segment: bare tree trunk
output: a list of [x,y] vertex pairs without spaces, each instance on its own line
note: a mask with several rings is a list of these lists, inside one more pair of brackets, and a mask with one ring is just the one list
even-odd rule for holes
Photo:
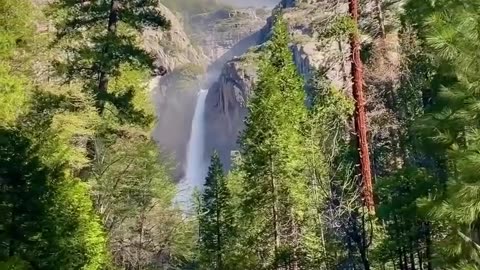
[[379,24],[380,34],[381,38],[384,39],[386,38],[385,21],[384,15],[382,7],[382,0],[375,0],[375,4],[377,12],[377,19]]
[[367,232],[365,224],[365,215],[366,214],[362,213],[362,222],[360,230],[360,236],[361,240],[359,244],[359,249],[361,257],[362,262],[364,267],[364,270],[370,270],[370,262],[369,262],[367,253],[368,251],[369,245],[367,242]]
[[291,213],[292,222],[293,250],[293,261],[292,270],[299,270],[299,250],[299,244],[300,240],[299,237],[299,233],[300,229],[299,229],[295,215],[293,208],[290,209]]
[[136,265],[137,263],[136,269],[139,270],[143,268],[141,263],[142,261],[142,251],[144,247],[143,246],[144,236],[144,232],[145,228],[144,227],[145,219],[145,215],[143,212],[140,217],[140,222],[139,241],[139,245],[137,248],[137,260]]
[[426,250],[427,268],[429,270],[433,270],[432,259],[432,252],[431,248],[432,244],[431,237],[431,231],[429,222],[424,224],[425,228],[425,234]]
[[410,255],[409,253],[410,257],[411,267],[410,269],[412,270],[416,270],[415,254],[413,244],[413,239],[410,239]]
[[[97,96],[97,108],[102,115],[105,105],[105,100],[104,100],[108,90],[109,76],[105,66],[105,63],[101,63],[99,69],[99,82]],[[110,9],[108,25],[107,32],[108,30],[108,35],[115,35],[117,30],[117,26],[119,17],[120,7],[120,2],[117,0],[112,0]],[[109,54],[110,49],[108,42],[103,50],[103,54]]]
[[402,251],[404,252],[402,252],[404,264],[404,268],[402,269],[407,270],[408,270],[408,261],[406,248],[402,248]]
[[[357,138],[357,145],[359,149],[362,182],[363,186],[363,198],[365,206],[366,206],[371,214],[375,212],[374,206],[371,167],[368,143],[365,104],[366,103],[363,90],[363,65],[360,56],[360,37],[357,29],[351,33],[351,58],[353,83],[352,88],[353,96],[355,100],[355,130]],[[359,7],[358,0],[350,0],[349,5],[349,12],[356,26],[358,27]]]
[[417,250],[417,254],[419,263],[417,264],[419,264],[419,268],[420,270],[424,270],[423,260],[422,256],[423,257],[421,250],[420,244],[418,242],[417,245],[418,243]]
[[18,236],[17,229],[18,228],[15,223],[16,223],[15,218],[16,220],[16,209],[15,205],[11,210],[10,221],[10,229],[11,237],[9,241],[8,247],[8,251],[9,257],[14,257],[16,252],[15,245],[15,238]]
[[399,268],[400,270],[404,270],[404,266],[403,259],[402,249],[400,248],[398,248],[398,254],[399,258],[398,256],[399,260]]

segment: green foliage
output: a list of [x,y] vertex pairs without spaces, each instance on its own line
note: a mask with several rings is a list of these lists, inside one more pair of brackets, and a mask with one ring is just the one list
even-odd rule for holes
[[0,105],[1,103],[0,114],[1,125],[8,125],[13,123],[20,114],[24,112],[24,108],[29,96],[27,91],[28,85],[25,78],[13,68],[14,62],[14,57],[20,53],[25,45],[27,44],[33,35],[33,8],[30,1],[20,1],[2,0],[0,3],[0,14],[2,14],[0,21]]
[[108,262],[108,258],[103,231],[93,209],[86,185],[74,177],[72,162],[81,164],[82,154],[75,155],[73,138],[78,134],[87,133],[84,121],[88,121],[85,113],[85,103],[72,96],[68,99],[63,93],[48,94],[39,86],[33,87],[26,78],[31,70],[29,59],[33,54],[34,30],[34,20],[37,12],[29,1],[12,2],[3,0],[0,4],[1,23],[0,30],[0,103],[2,101],[0,133],[0,211],[3,218],[0,223],[1,241],[0,261],[6,269],[97,269],[103,268]]
[[203,192],[200,205],[199,222],[199,240],[200,260],[202,269],[225,269],[228,260],[229,252],[228,248],[231,244],[231,240],[233,237],[233,216],[232,209],[230,205],[230,193],[227,186],[226,179],[220,159],[216,151],[211,158],[211,164],[206,178],[205,189]]
[[[478,132],[478,123],[474,120],[478,114],[478,64],[475,59],[478,54],[478,36],[475,34],[479,28],[478,20],[479,16],[478,9],[480,1],[445,0],[447,1],[407,1],[404,21],[415,27],[421,39],[424,52],[420,52],[416,68],[428,76],[427,89],[422,89],[426,115],[415,121],[411,142],[417,158],[424,161],[418,164],[426,169],[409,168],[422,173],[415,176],[411,170],[398,172],[397,187],[391,186],[381,194],[405,193],[395,200],[399,205],[388,205],[388,200],[382,199],[389,213],[396,216],[395,229],[398,239],[398,232],[407,233],[409,240],[403,241],[395,240],[391,245],[413,245],[407,241],[420,237],[427,241],[436,241],[426,243],[435,258],[435,264],[439,267],[466,269],[478,263],[478,241],[476,225],[478,220],[477,198],[470,196],[476,189],[476,168]],[[425,85],[424,78],[419,82]],[[412,114],[419,116],[418,111]],[[424,73],[430,68],[430,73]]]
[[158,2],[154,0],[144,1],[128,1],[114,0],[114,4],[104,1],[93,1],[86,3],[59,0],[50,5],[51,18],[56,22],[57,34],[56,47],[63,52],[63,56],[58,58],[56,64],[57,69],[67,81],[78,80],[83,86],[85,91],[91,93],[95,99],[97,108],[102,115],[107,106],[111,114],[121,122],[132,123],[142,126],[149,125],[153,120],[151,110],[147,110],[143,107],[139,107],[139,103],[145,106],[145,88],[141,82],[146,80],[148,73],[143,69],[154,69],[153,58],[140,45],[139,35],[145,27],[169,29],[170,23],[156,8]]
[[15,49],[20,45],[27,43],[32,38],[34,29],[32,14],[35,12],[30,1],[20,0],[22,1],[1,0],[0,3],[0,14],[3,14],[0,18],[0,61],[8,57],[12,57]]
[[0,269],[11,270],[27,270],[31,269],[28,263],[22,260],[17,257],[11,257],[6,261],[0,262]]
[[249,244],[250,250],[245,256],[255,258],[256,269],[262,269],[282,264],[288,265],[298,263],[302,233],[301,225],[308,207],[308,192],[306,180],[303,174],[304,166],[304,141],[301,133],[302,123],[306,118],[305,99],[302,81],[295,68],[288,45],[287,27],[284,21],[278,16],[272,38],[266,49],[264,58],[260,66],[259,79],[253,92],[253,96],[248,106],[249,114],[245,122],[246,126],[240,140],[242,161],[240,169],[245,175],[243,186],[243,205],[244,217],[247,221],[247,227],[245,232],[240,232],[249,236],[245,239]]
[[103,232],[95,215],[85,185],[69,176],[69,172],[62,163],[48,164],[43,163],[38,155],[40,146],[21,135],[22,130],[3,130],[0,137],[0,156],[1,202],[0,213],[7,218],[1,220],[0,227],[3,232],[1,238],[2,246],[8,247],[0,254],[1,259],[15,256],[30,264],[33,268],[42,269],[62,269],[67,268],[100,269],[107,261],[107,255]]
[[336,17],[332,23],[326,26],[327,28],[322,31],[321,34],[321,38],[323,39],[336,38],[348,37],[351,33],[358,31],[356,25],[352,19],[348,16],[339,16],[341,17]]
[[[224,174],[218,155],[213,156],[204,192],[200,198],[198,217],[185,216],[172,202],[177,191],[171,179],[169,167],[150,138],[154,115],[147,83],[155,59],[142,49],[140,34],[146,28],[168,29],[170,23],[159,13],[154,0],[73,1],[57,0],[47,10],[57,34],[50,47],[45,46],[50,34],[39,34],[37,30],[46,28],[39,10],[28,1],[0,0],[0,217],[0,269],[107,269],[114,267],[129,269],[367,269],[477,269],[480,262],[480,185],[478,174],[480,163],[480,95],[480,64],[480,1],[476,0],[405,1],[402,28],[399,32],[401,50],[391,58],[398,62],[398,80],[388,90],[395,106],[386,106],[405,129],[387,138],[388,143],[397,144],[399,152],[391,155],[401,160],[400,165],[376,176],[377,217],[368,219],[362,212],[354,165],[350,156],[352,101],[342,90],[332,87],[324,72],[318,71],[306,88],[292,60],[286,22],[277,16],[271,40],[261,47],[250,50],[241,61],[250,68],[259,63],[259,76],[248,104],[246,127],[240,138],[240,153],[230,173]],[[320,41],[336,38],[341,41],[351,34],[373,35],[372,45],[393,40],[377,40],[371,29],[378,27],[374,12],[361,19],[362,29],[357,29],[347,15],[321,22]],[[166,0],[161,3],[176,11],[191,16],[228,8],[214,0]],[[176,90],[193,88],[204,67],[188,65],[175,70]],[[395,1],[379,1],[387,17],[394,14]],[[228,31],[238,18],[234,16],[216,27],[220,31]],[[372,107],[383,98],[372,95],[367,107]],[[373,157],[383,157],[386,148],[377,147]],[[397,27],[396,20],[387,18],[385,24]],[[310,7],[313,3],[302,1],[298,9]],[[398,33],[388,29],[389,37]],[[391,52],[378,50],[386,56]]]
[[[307,218],[309,231],[308,235],[302,243],[307,254],[306,263],[308,269],[331,269],[340,259],[342,252],[341,239],[333,233],[330,225],[331,219],[340,220],[343,214],[332,214],[330,203],[338,197],[343,196],[348,193],[346,189],[350,189],[353,182],[348,180],[352,176],[345,172],[350,169],[349,162],[342,157],[347,149],[346,139],[344,135],[347,131],[348,122],[353,112],[353,102],[339,90],[332,86],[321,70],[317,70],[309,84],[310,109],[303,128],[306,146],[306,173],[309,185],[309,204]],[[335,212],[342,213],[349,210],[351,199],[344,196],[345,202],[339,203]],[[335,194],[333,186],[346,193],[343,195]],[[329,249],[336,249],[336,254],[329,253]]]
[[95,205],[102,217],[104,226],[109,231],[108,240],[115,264],[120,267],[161,267],[164,263],[156,261],[159,256],[169,257],[169,264],[179,265],[185,260],[191,260],[195,240],[194,236],[195,232],[193,224],[181,216],[181,212],[171,204],[177,190],[170,178],[170,172],[165,165],[165,161],[160,159],[157,148],[154,143],[142,137],[139,133],[136,138],[124,138],[117,140],[112,146],[101,141],[96,141],[97,151],[102,157],[96,159],[90,181]]
[[93,137],[96,129],[101,122],[94,105],[94,100],[92,96],[82,91],[78,85],[73,85],[60,87],[54,84],[48,84],[32,92],[32,99],[29,112],[21,118],[24,122],[24,127],[30,131],[30,138],[40,141],[43,140],[43,144],[39,154],[43,162],[50,164],[63,163],[76,171],[85,167],[89,161],[87,157],[87,150],[85,146],[85,141]]
[[0,109],[0,118],[2,121],[2,125],[7,125],[13,123],[24,110],[24,107],[28,100],[28,94],[25,90],[27,85],[23,78],[14,76],[11,71],[8,65],[4,66],[3,67],[2,62],[0,59],[0,65],[2,65],[0,68],[0,102],[2,105]]

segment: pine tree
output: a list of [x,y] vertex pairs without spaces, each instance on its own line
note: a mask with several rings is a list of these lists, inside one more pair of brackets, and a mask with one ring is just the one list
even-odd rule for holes
[[[80,129],[82,121],[75,121],[81,118],[88,122],[85,106],[75,106],[82,102],[74,97],[56,99],[43,92],[43,86],[32,87],[32,79],[26,80],[27,76],[35,78],[31,72],[29,59],[36,53],[32,49],[38,40],[34,33],[37,11],[30,1],[19,1],[1,0],[0,5],[0,101],[2,105],[0,112],[0,216],[0,269],[99,269],[108,265],[108,258],[105,237],[99,221],[93,209],[86,185],[73,176],[71,164],[78,161],[74,145],[76,140],[75,135],[84,132]],[[67,102],[68,106],[61,116],[56,110]],[[77,118],[66,112],[70,109],[82,117]],[[48,100],[49,104],[41,109],[38,105]]]
[[436,238],[429,239],[432,253],[438,266],[455,266],[462,264],[463,270],[480,262],[480,242],[478,225],[479,221],[478,195],[478,166],[479,126],[477,121],[479,101],[478,88],[480,78],[478,74],[479,67],[477,59],[479,47],[479,36],[475,33],[479,30],[480,1],[446,0],[435,2],[424,2],[408,1],[407,6],[408,19],[418,25],[420,34],[424,42],[425,50],[429,51],[435,73],[428,90],[424,94],[425,115],[416,122],[415,130],[424,154],[430,162],[424,165],[433,179],[430,184],[426,198],[421,201],[431,223],[438,226],[432,228],[438,230]]
[[212,156],[208,174],[206,178],[205,189],[201,197],[199,224],[201,261],[204,269],[215,269],[219,270],[226,269],[230,269],[226,263],[226,259],[229,241],[229,237],[232,237],[233,230],[232,229],[233,218],[230,206],[230,193],[227,187],[226,180],[218,153],[215,152]]
[[[128,121],[144,124],[152,120],[143,109],[136,106],[135,101],[138,95],[143,89],[131,84],[122,84],[122,75],[131,72],[137,72],[147,68],[153,71],[163,67],[155,67],[153,63],[153,57],[140,47],[138,34],[147,27],[169,29],[170,23],[158,10],[158,0],[136,0],[84,1],[58,0],[51,5],[51,13],[56,22],[57,34],[57,45],[66,55],[65,59],[58,59],[57,67],[67,80],[80,79],[84,85],[85,90],[93,93],[98,111],[102,115],[108,103],[116,112],[116,116]],[[110,85],[110,81],[120,81],[119,85]],[[164,70],[159,73],[163,74]]]
[[0,130],[0,215],[4,218],[0,219],[0,244],[2,248],[0,252],[0,261],[8,261],[15,258],[19,259],[35,269],[100,269],[108,264],[108,258],[105,239],[100,223],[95,214],[85,185],[70,177],[69,170],[61,163],[53,165],[46,164],[42,158],[39,150],[40,146],[24,136],[26,131],[16,129],[12,130]]
[[[440,60],[446,65],[446,75],[454,76],[455,81],[451,83],[445,82],[435,98],[435,103],[432,107],[432,112],[426,116],[424,123],[430,138],[436,144],[447,151],[447,157],[451,165],[448,169],[449,180],[446,195],[446,202],[434,208],[435,217],[447,220],[451,225],[451,233],[448,239],[449,247],[456,252],[461,251],[457,256],[464,258],[470,263],[477,265],[480,261],[479,215],[478,198],[472,194],[477,194],[480,183],[478,179],[479,141],[480,127],[475,119],[478,115],[478,107],[480,100],[477,89],[480,81],[478,74],[479,66],[476,60],[479,48],[479,37],[470,33],[478,30],[480,26],[478,22],[480,15],[478,11],[480,1],[471,1],[466,5],[461,1],[457,1],[454,10],[454,16],[447,16],[441,13],[436,13],[430,18],[429,23],[428,41],[430,46],[438,52]],[[428,132],[428,126],[435,127],[434,134]]]
[[292,55],[288,46],[288,35],[287,26],[281,17],[277,17],[271,40],[266,48],[265,57],[261,64],[259,79],[248,107],[249,114],[245,122],[246,127],[240,139],[242,161],[240,169],[245,176],[244,183],[244,214],[250,225],[248,231],[243,233],[250,236],[251,251],[256,257],[258,268],[270,267],[274,268],[290,266],[297,270],[301,261],[299,249],[302,234],[301,225],[306,209],[308,194],[307,186],[304,174],[304,140],[301,133],[302,124],[306,116],[305,99],[303,83],[292,60]]

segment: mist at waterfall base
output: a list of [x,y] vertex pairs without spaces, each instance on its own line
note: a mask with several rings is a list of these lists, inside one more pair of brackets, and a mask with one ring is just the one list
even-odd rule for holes
[[209,90],[201,89],[198,93],[192,124],[190,136],[187,149],[186,169],[185,176],[178,185],[178,189],[179,191],[175,199],[175,203],[180,207],[186,210],[190,209],[193,205],[192,201],[195,190],[202,191],[205,182],[205,178],[207,174],[208,161],[205,158],[204,152],[205,150],[205,101]]

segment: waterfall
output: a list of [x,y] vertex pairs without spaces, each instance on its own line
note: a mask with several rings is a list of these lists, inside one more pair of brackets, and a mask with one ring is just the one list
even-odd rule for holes
[[198,93],[191,129],[190,139],[188,143],[187,154],[186,171],[185,178],[179,183],[179,192],[175,201],[185,208],[189,208],[193,193],[195,189],[202,190],[207,172],[207,163],[204,158],[205,136],[205,102],[208,90],[201,89]]

